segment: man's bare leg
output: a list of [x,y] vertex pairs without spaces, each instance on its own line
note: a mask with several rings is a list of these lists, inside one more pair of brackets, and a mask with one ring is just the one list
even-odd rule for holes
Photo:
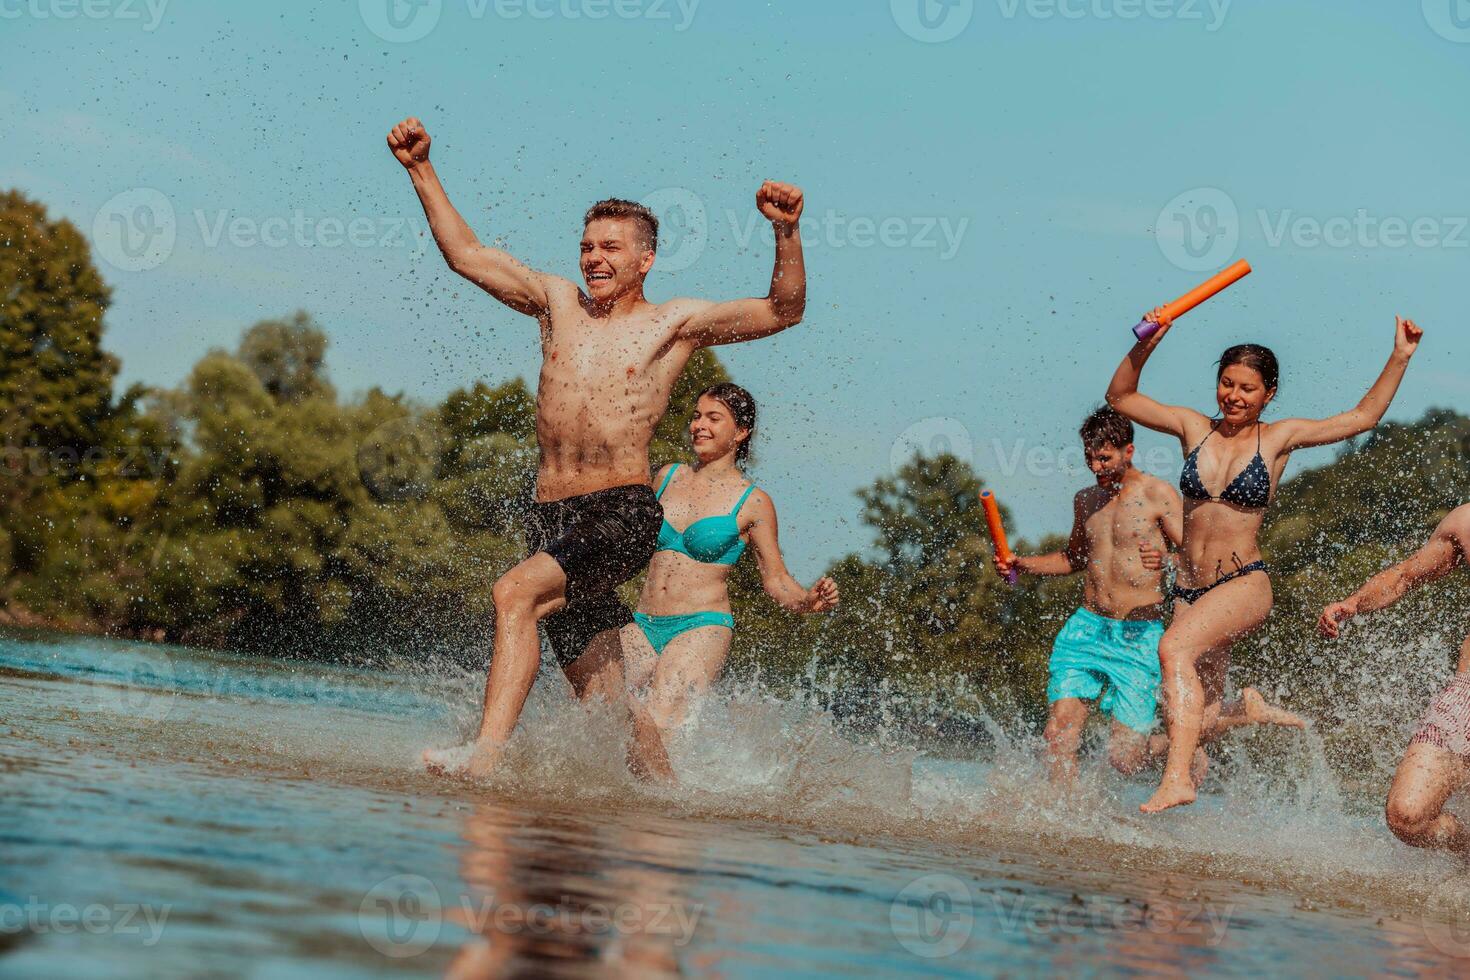
[[1416,742],[1410,744],[1396,770],[1386,804],[1386,821],[1392,832],[1402,841],[1416,847],[1443,849],[1470,855],[1470,833],[1455,816],[1444,812],[1444,805],[1454,791],[1464,786],[1470,777],[1464,760],[1453,752],[1432,744]]
[[670,782],[674,779],[671,765],[656,726],[642,704],[628,694],[629,685],[624,663],[624,633],[617,630],[606,630],[596,635],[588,645],[586,652],[566,668],[566,674],[580,700],[599,697],[625,711],[632,729],[633,738],[628,750],[627,763],[631,773],[642,779]]
[[1082,731],[1089,713],[1089,704],[1078,698],[1061,698],[1051,704],[1044,734],[1047,746],[1046,757],[1051,782],[1055,785],[1066,785],[1075,781],[1077,773],[1077,755],[1080,745]]
[[[537,553],[509,570],[494,584],[493,597],[496,613],[494,648],[486,683],[483,712],[479,733],[463,770],[472,776],[486,776],[493,770],[518,721],[539,669],[540,645],[537,627],[539,620],[565,606],[565,575],[556,560],[544,553]],[[424,760],[430,771],[450,772],[453,750],[431,750],[424,753]]]

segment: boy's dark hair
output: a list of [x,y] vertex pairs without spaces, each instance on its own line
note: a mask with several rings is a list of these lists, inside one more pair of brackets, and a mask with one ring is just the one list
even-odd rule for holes
[[1121,449],[1134,442],[1135,433],[1133,423],[1110,406],[1102,406],[1093,411],[1084,421],[1078,432],[1086,448],[1095,452],[1107,444]]
[[658,238],[658,220],[651,210],[637,202],[621,199],[605,199],[595,203],[589,208],[584,217],[584,228],[594,220],[609,218],[631,218],[639,225],[639,236],[645,246],[651,251],[656,251]]

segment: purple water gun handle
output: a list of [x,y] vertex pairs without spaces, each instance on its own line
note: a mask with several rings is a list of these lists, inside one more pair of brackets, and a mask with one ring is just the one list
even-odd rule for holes
[[1133,333],[1140,342],[1146,342],[1160,329],[1160,325],[1156,322],[1145,319],[1139,322],[1133,329]]
[[1019,573],[1013,566],[1012,569],[1007,573],[1006,578],[1007,583],[1012,586],[1016,585],[1019,579]]

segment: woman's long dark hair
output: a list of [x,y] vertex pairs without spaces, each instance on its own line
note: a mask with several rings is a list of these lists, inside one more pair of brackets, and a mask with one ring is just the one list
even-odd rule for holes
[[1273,392],[1277,389],[1279,380],[1279,363],[1275,353],[1265,346],[1255,344],[1242,344],[1231,347],[1224,352],[1217,363],[1217,384],[1230,366],[1241,365],[1256,370],[1262,377],[1268,391]]
[[743,468],[749,458],[756,429],[757,407],[753,396],[745,389],[731,382],[723,382],[711,386],[700,393],[699,397],[710,397],[722,403],[730,412],[738,428],[747,430],[748,436],[737,444],[735,462]]

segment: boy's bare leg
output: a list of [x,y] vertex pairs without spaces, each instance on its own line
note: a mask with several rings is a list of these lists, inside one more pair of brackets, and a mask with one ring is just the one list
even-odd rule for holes
[[1047,745],[1046,759],[1052,784],[1069,784],[1075,781],[1077,773],[1077,757],[1083,728],[1089,713],[1089,704],[1078,698],[1061,698],[1051,704],[1044,734]]
[[[537,627],[539,620],[565,606],[566,577],[557,561],[544,553],[537,553],[506,572],[494,585],[493,596],[496,614],[494,649],[486,683],[483,712],[479,732],[464,769],[470,776],[485,776],[492,771],[521,714],[539,668],[540,645]],[[426,750],[423,760],[431,771],[445,772],[454,767],[450,760],[455,750]]]
[[1464,786],[1470,777],[1464,760],[1453,752],[1433,744],[1412,742],[1397,767],[1386,804],[1386,820],[1390,829],[1402,841],[1416,847],[1443,849],[1470,855],[1470,833],[1455,816],[1444,812],[1444,805],[1454,791]]

